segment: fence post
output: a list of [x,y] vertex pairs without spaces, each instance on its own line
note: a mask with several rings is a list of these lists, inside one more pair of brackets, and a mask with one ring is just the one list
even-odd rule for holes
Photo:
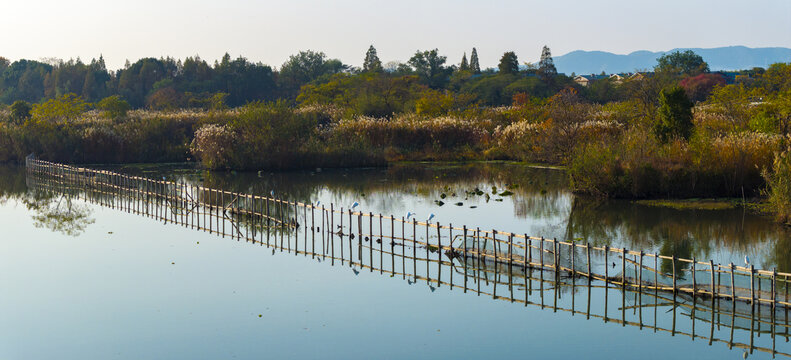
[[[571,270],[572,278],[575,274],[575,250],[576,246],[574,240],[575,239],[571,239],[571,266]],[[572,286],[574,284],[573,280],[572,282]]]
[[554,259],[554,263],[556,275],[557,277],[559,274],[560,268],[559,264],[560,260],[559,247],[557,240],[557,238],[553,238]]
[[751,297],[751,305],[754,305],[755,296],[754,279],[754,265],[750,264],[750,277]]
[[777,272],[776,268],[773,268],[772,281],[772,308],[774,309],[776,306],[777,301],[776,296],[776,284]]
[[654,253],[654,266],[655,272],[654,270],[655,276],[655,289],[657,290],[659,289],[658,274],[659,273],[658,258],[659,257],[658,253]]
[[592,279],[591,266],[590,243],[586,243],[586,247],[587,267],[587,274],[589,279]]
[[639,291],[642,292],[643,286],[642,276],[643,272],[643,263],[644,251],[640,250],[639,270],[638,282],[639,284]]
[[605,284],[609,283],[609,274],[608,276],[609,270],[609,264],[610,266],[608,259],[609,247],[608,245],[604,245],[604,254],[605,280]]
[[544,267],[544,237],[542,236],[540,240],[541,247],[540,252],[540,260],[541,270],[543,273]]
[[626,260],[627,250],[624,246],[624,248],[622,248],[622,286],[625,287],[626,285]]
[[676,294],[677,290],[677,286],[676,265],[675,267],[676,261],[676,255],[674,254],[671,259],[672,270],[673,282],[672,287],[673,285],[673,291],[674,295]]
[[710,260],[711,278],[711,283],[712,298],[715,298],[716,296],[716,287],[714,275],[714,265],[712,260]]
[[730,263],[730,267],[731,285],[731,296],[733,301],[737,300],[736,299],[735,292],[735,278],[734,269],[735,267],[733,263]]
[[696,293],[696,260],[694,256],[693,255],[692,262],[692,269],[691,274],[692,272],[692,292],[693,298],[695,297]]
[[[528,238],[527,234],[524,234],[525,242],[524,256],[523,267],[523,271],[526,276],[529,262],[528,254],[529,248],[530,250],[530,245],[528,245]],[[528,281],[527,276],[526,277],[526,281]]]

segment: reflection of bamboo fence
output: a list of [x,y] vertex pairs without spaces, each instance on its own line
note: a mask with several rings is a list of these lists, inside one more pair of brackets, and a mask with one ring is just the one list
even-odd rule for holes
[[[782,273],[731,264],[725,265],[688,259],[605,246],[600,247],[501,231],[455,226],[344,209],[331,203],[328,207],[270,197],[232,192],[185,183],[125,175],[109,171],[75,167],[27,157],[26,165],[30,172],[56,179],[61,183],[80,188],[90,188],[92,192],[112,196],[110,206],[159,218],[166,216],[166,220],[224,236],[249,239],[266,233],[268,246],[272,230],[279,229],[282,244],[283,232],[297,231],[301,224],[309,224],[314,236],[319,233],[322,241],[349,238],[350,242],[348,250],[352,252],[351,239],[363,243],[376,238],[381,251],[385,242],[411,245],[413,250],[424,247],[427,253],[436,252],[439,259],[444,254],[450,257],[506,264],[510,267],[544,269],[605,282],[640,291],[653,290],[687,294],[693,297],[723,298],[759,305],[791,307],[788,295],[790,273]],[[167,209],[149,205],[154,201],[168,204]],[[658,261],[669,263],[669,271],[663,272]],[[334,246],[326,245],[328,249],[335,250]],[[411,228],[411,234],[405,230]]]
[[[775,348],[776,336],[790,341],[787,299],[779,301],[775,285],[769,291],[754,290],[754,303],[746,302],[735,282],[737,272],[751,271],[751,290],[770,274],[773,284],[786,274],[728,266],[725,271],[710,262],[708,271],[695,268],[699,262],[605,247],[596,247],[500,232],[456,227],[339,209],[252,195],[229,192],[187,184],[156,180],[45,162],[30,158],[27,163],[31,188],[69,194],[97,204],[215,234],[266,245],[270,248],[340,264],[408,279],[410,283],[424,281],[433,288],[443,286],[493,298],[602,320],[606,322],[706,340],[733,347],[791,357]],[[621,294],[620,318],[610,313],[608,294],[614,284]],[[677,324],[677,309],[687,310],[691,327],[680,330]],[[591,309],[591,299],[593,292],[603,292],[604,309]],[[762,309],[762,294],[771,294],[773,301],[784,309]],[[667,275],[657,270],[659,259],[672,261],[673,274]],[[772,347],[755,345],[755,337],[763,334],[771,335]],[[621,274],[609,274],[610,256],[619,260]],[[579,292],[587,292],[587,305],[581,310],[576,301]],[[657,315],[667,316],[672,309],[672,326],[662,326]],[[695,324],[701,322],[709,326],[709,334],[697,334]],[[715,327],[730,330],[727,340],[715,335]],[[653,309],[653,322],[643,320],[643,308]],[[709,275],[711,283],[707,285],[691,274]],[[692,266],[688,272],[676,267],[676,262]],[[635,298],[634,305],[626,306],[627,293]],[[736,341],[736,336],[748,335],[750,340]],[[679,280],[682,275],[690,277],[684,286]],[[637,318],[628,318],[627,310],[635,312]],[[724,285],[720,281],[722,275],[731,280]],[[672,307],[666,312],[658,312],[658,307]],[[547,292],[553,293],[552,299],[544,299]],[[560,302],[563,295],[571,301]]]

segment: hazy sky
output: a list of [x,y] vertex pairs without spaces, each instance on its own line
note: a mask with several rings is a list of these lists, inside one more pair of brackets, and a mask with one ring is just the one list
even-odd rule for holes
[[197,54],[211,62],[227,52],[278,67],[292,54],[305,49],[319,50],[346,63],[359,66],[369,45],[375,45],[383,62],[394,60],[406,61],[416,50],[438,48],[450,63],[458,63],[464,51],[477,47],[482,67],[495,66],[504,51],[516,51],[520,61],[536,61],[545,43],[556,56],[578,49],[627,53],[638,50],[660,51],[680,47],[714,47],[736,45],[755,47],[791,46],[791,0],[709,1],[684,0],[644,1],[601,0],[597,1],[480,1],[450,0],[352,1],[152,0],[121,1],[109,0],[3,0],[0,24],[0,55],[10,59],[54,57],[66,59],[79,57],[86,61],[103,54],[109,69],[122,67],[126,59],[169,56],[180,58]]

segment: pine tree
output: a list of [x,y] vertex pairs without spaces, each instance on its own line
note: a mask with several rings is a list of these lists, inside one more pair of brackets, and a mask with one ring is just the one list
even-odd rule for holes
[[478,74],[481,72],[478,56],[476,48],[473,48],[472,51],[470,59],[470,63],[469,65],[470,69],[473,73]]
[[466,56],[466,52],[465,52],[461,61],[461,63],[459,69],[461,71],[466,71],[470,70],[470,67]]
[[363,71],[368,72],[377,72],[382,70],[382,65],[380,60],[378,57],[376,49],[371,45],[367,51],[366,54],[363,65]]
[[498,66],[499,72],[504,75],[511,74],[515,74],[519,72],[518,65],[518,61],[517,57],[515,53],[511,51],[504,53],[502,57]]
[[557,70],[554,64],[552,56],[549,48],[545,45],[542,50],[542,52],[539,63],[538,75],[544,82],[549,83],[552,81],[557,74]]
[[654,133],[661,142],[665,143],[674,138],[681,138],[687,141],[692,134],[694,127],[692,111],[693,105],[687,96],[683,88],[677,86],[664,89],[660,92],[659,99],[659,107],[657,113],[658,116],[654,125]]

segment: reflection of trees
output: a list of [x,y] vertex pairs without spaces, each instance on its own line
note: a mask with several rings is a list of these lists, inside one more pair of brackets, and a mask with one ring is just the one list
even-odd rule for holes
[[48,194],[34,193],[34,195],[26,197],[22,199],[28,210],[33,212],[32,217],[34,225],[38,228],[45,228],[55,232],[59,232],[71,236],[79,236],[88,226],[96,221],[90,217],[91,213],[90,208],[85,204],[74,204],[70,196],[63,195],[59,196],[53,196]]
[[82,233],[87,226],[95,222],[91,217],[91,210],[86,204],[73,202],[70,196],[63,195],[59,196],[36,188],[32,182],[33,189],[28,190],[26,173],[25,168],[16,166],[0,166],[0,204],[11,200],[23,203],[32,214],[33,224],[38,228],[45,228],[71,236],[76,236]]
[[[602,245],[609,244],[616,240],[621,241],[624,246],[635,249],[657,249],[663,254],[690,258],[694,256],[700,259],[711,257],[713,252],[723,249],[740,254],[752,252],[761,245],[769,243],[775,245],[767,250],[768,254],[762,255],[765,266],[778,265],[778,270],[791,269],[791,242],[788,229],[770,222],[763,217],[745,212],[741,209],[719,210],[679,210],[662,207],[645,206],[626,201],[598,201],[582,198],[574,198],[567,228],[567,237]],[[670,269],[670,264],[663,263],[661,267]]]
[[17,199],[24,195],[27,191],[26,182],[26,174],[24,169],[16,166],[0,165],[0,204],[4,203],[11,199]]
[[[398,207],[403,198],[402,194],[410,194],[427,200],[439,200],[441,194],[447,194],[444,203],[467,202],[478,196],[485,199],[485,195],[471,195],[466,193],[478,189],[489,194],[492,202],[496,196],[492,192],[492,186],[496,186],[498,194],[507,189],[512,193],[517,218],[545,218],[567,213],[568,199],[571,195],[567,188],[567,179],[565,173],[558,170],[535,168],[517,164],[497,162],[491,163],[478,163],[464,164],[399,164],[386,168],[350,169],[326,169],[321,172],[298,171],[265,173],[247,172],[232,173],[226,172],[203,172],[193,171],[191,175],[182,175],[181,179],[190,182],[198,182],[206,186],[256,194],[268,194],[273,188],[278,196],[288,200],[313,201],[320,190],[329,189],[334,194],[336,204],[347,204],[366,196],[371,201],[375,196],[378,210],[387,212]],[[141,175],[156,176],[160,174],[173,175],[172,169],[162,168],[160,173]],[[135,172],[135,168],[124,168],[122,172]]]

